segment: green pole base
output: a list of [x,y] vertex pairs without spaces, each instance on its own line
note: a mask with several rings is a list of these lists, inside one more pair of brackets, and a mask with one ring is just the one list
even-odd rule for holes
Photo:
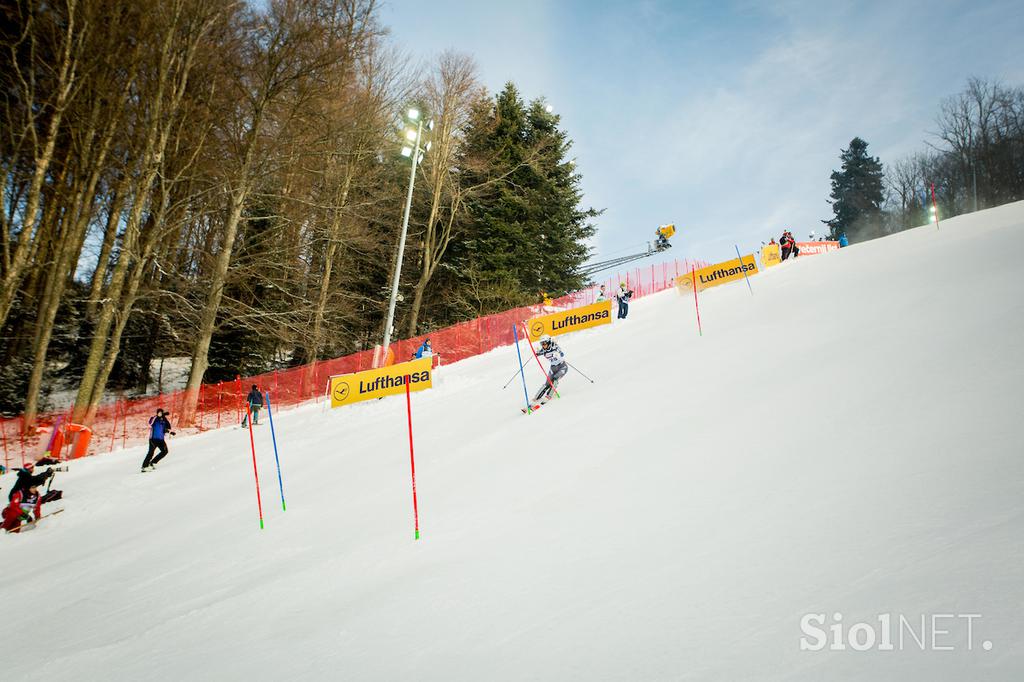
[[282,500],[282,510],[285,511],[286,511],[286,506],[284,500]]
[[415,538],[416,540],[420,539],[420,534],[418,528],[415,532]]
[[264,529],[264,522],[261,518],[260,520],[260,526],[261,530]]

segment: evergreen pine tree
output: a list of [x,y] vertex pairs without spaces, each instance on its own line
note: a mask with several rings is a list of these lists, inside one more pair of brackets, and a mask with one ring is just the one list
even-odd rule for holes
[[595,233],[589,221],[600,212],[581,207],[580,177],[567,157],[571,144],[566,133],[558,127],[559,117],[548,111],[540,99],[525,105],[514,84],[508,83],[492,102],[478,108],[471,120],[459,164],[468,184],[493,183],[467,200],[463,238],[452,250],[453,264],[465,279],[471,277],[502,293],[483,306],[487,312],[536,300],[541,291],[556,295],[581,287],[586,281],[578,272],[590,254],[583,241]]
[[841,170],[832,172],[831,177],[832,188],[829,203],[833,206],[834,218],[822,222],[830,227],[830,239],[837,239],[844,231],[850,239],[873,237],[882,223],[883,183],[883,169],[879,158],[868,156],[867,149],[868,143],[856,136],[840,156],[842,163]]

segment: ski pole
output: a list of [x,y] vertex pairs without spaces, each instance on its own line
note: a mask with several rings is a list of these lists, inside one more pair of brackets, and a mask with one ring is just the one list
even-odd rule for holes
[[503,391],[509,385],[510,385],[515,378],[522,372],[522,369],[520,369],[509,379],[503,387]]
[[518,336],[517,324],[512,324],[519,367],[519,373],[523,381],[523,388],[527,414],[532,413],[532,410],[525,380],[525,374],[523,371],[523,366]]
[[596,383],[592,379],[585,374],[573,365],[570,363],[565,363],[567,364],[574,370],[585,378],[592,383]]

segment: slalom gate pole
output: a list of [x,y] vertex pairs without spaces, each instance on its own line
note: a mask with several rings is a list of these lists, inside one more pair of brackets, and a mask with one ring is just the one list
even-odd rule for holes
[[[744,268],[743,273],[750,292],[752,296],[753,294],[750,282],[747,274]],[[742,257],[738,248],[738,245],[734,245],[738,258],[740,262],[741,270],[743,267]]]
[[560,398],[558,392],[550,378],[549,373],[544,371],[543,367],[529,339],[525,323],[524,321],[524,335],[539,367],[544,375],[548,384],[557,397]]
[[255,483],[259,514],[260,524],[260,528],[264,529],[264,522],[262,512],[262,507],[257,465],[253,433],[253,421],[250,408],[246,402],[246,411],[252,454]]
[[695,276],[695,268],[691,265],[691,282],[694,293],[696,316],[698,325],[699,335],[702,336],[702,330],[699,312],[699,307],[697,291],[697,282]]
[[570,363],[567,362],[568,366],[592,383],[595,383],[593,379],[592,379]]
[[519,362],[519,372],[522,378],[523,388],[527,414],[531,414],[532,410],[525,381],[525,374],[523,370],[523,365],[521,355],[521,351],[518,344],[518,329],[517,324],[513,323],[513,329],[518,360]]
[[405,375],[405,381],[407,404],[407,414],[409,437],[412,489],[414,512],[415,539],[418,540],[420,536],[418,521],[418,508],[416,484],[414,453],[414,446],[411,413],[411,379],[409,375]]
[[503,387],[503,391],[509,385],[510,385],[515,378],[521,373],[522,369],[521,369],[515,373],[506,383]]
[[279,481],[279,485],[282,504],[282,510],[286,512],[285,498],[283,492],[283,483],[276,442],[276,435],[274,425],[269,390],[265,394],[268,416],[270,423],[275,459]]

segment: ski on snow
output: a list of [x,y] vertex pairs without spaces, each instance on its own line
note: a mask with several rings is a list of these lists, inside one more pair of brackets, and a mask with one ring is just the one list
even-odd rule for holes
[[64,508],[43,515],[38,519],[26,523],[14,529],[5,531],[8,533],[19,533],[28,530],[33,530],[38,522],[43,519],[60,513],[64,511]]

